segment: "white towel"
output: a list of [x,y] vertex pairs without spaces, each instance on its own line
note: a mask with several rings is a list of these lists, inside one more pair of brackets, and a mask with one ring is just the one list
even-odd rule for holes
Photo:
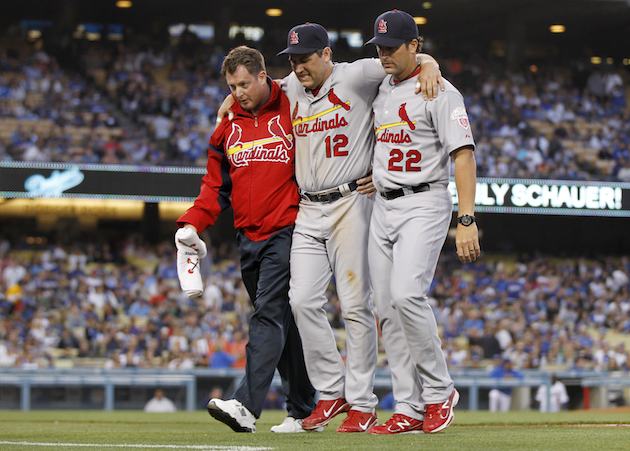
[[194,298],[202,296],[203,292],[203,284],[199,268],[199,257],[197,253],[192,251],[178,250],[177,253],[177,269],[179,281],[183,292],[190,298]]
[[205,244],[191,228],[181,228],[176,232],[175,241],[177,249],[177,269],[179,281],[183,292],[190,298],[194,298],[202,296],[203,292],[203,284],[200,269],[200,259],[207,255],[207,249]]
[[204,258],[207,254],[207,249],[206,245],[203,240],[200,239],[198,235],[192,228],[183,227],[178,229],[175,235],[175,243],[178,250],[183,249],[191,250],[196,252],[200,258]]

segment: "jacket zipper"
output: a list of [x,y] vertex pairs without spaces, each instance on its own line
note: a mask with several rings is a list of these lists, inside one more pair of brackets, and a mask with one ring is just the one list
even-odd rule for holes
[[[253,184],[254,174],[256,165],[254,163],[250,168],[251,173],[251,177],[249,177],[249,207],[248,211],[249,215],[249,222],[253,224],[253,217],[254,219],[253,210],[253,197],[254,197],[253,193],[254,189]],[[254,126],[258,129],[258,116],[254,114]]]

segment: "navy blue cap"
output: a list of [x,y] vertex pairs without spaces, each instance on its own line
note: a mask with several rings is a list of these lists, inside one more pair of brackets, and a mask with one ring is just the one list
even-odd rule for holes
[[308,54],[330,46],[328,33],[324,27],[315,23],[307,23],[293,27],[289,32],[287,39],[287,48],[277,54]]
[[419,38],[417,25],[412,16],[405,12],[398,10],[392,10],[384,13],[377,17],[374,24],[374,37],[365,44],[373,44],[388,47],[397,47],[410,40]]

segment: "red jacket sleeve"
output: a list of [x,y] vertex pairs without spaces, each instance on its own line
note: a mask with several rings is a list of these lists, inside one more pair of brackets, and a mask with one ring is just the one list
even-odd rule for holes
[[199,233],[215,223],[220,213],[230,206],[230,198],[232,185],[229,173],[229,164],[223,148],[224,133],[230,121],[224,120],[212,135],[208,151],[207,170],[202,180],[200,192],[193,205],[176,221],[180,227],[187,223],[195,226]]

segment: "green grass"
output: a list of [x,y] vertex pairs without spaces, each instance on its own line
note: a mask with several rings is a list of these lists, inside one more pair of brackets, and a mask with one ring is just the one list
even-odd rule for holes
[[[442,433],[432,435],[376,436],[365,434],[339,434],[334,431],[342,418],[335,419],[323,433],[311,433],[280,435],[270,433],[269,428],[283,419],[283,412],[266,411],[257,424],[257,434],[236,434],[203,412],[166,414],[148,414],[132,411],[117,412],[81,411],[38,411],[32,412],[0,411],[0,442],[16,441],[96,444],[92,449],[108,449],[108,444],[147,444],[147,449],[151,449],[151,444],[173,445],[238,446],[257,446],[283,450],[335,451],[340,450],[449,450],[509,450],[513,449],[534,450],[613,450],[630,449],[630,413],[591,412],[585,411],[554,414],[540,414],[536,412],[511,412],[503,414],[492,414],[485,412],[457,412],[454,424]],[[88,448],[23,446],[0,443],[1,450],[84,449]],[[388,412],[379,412],[381,420],[388,418]]]

